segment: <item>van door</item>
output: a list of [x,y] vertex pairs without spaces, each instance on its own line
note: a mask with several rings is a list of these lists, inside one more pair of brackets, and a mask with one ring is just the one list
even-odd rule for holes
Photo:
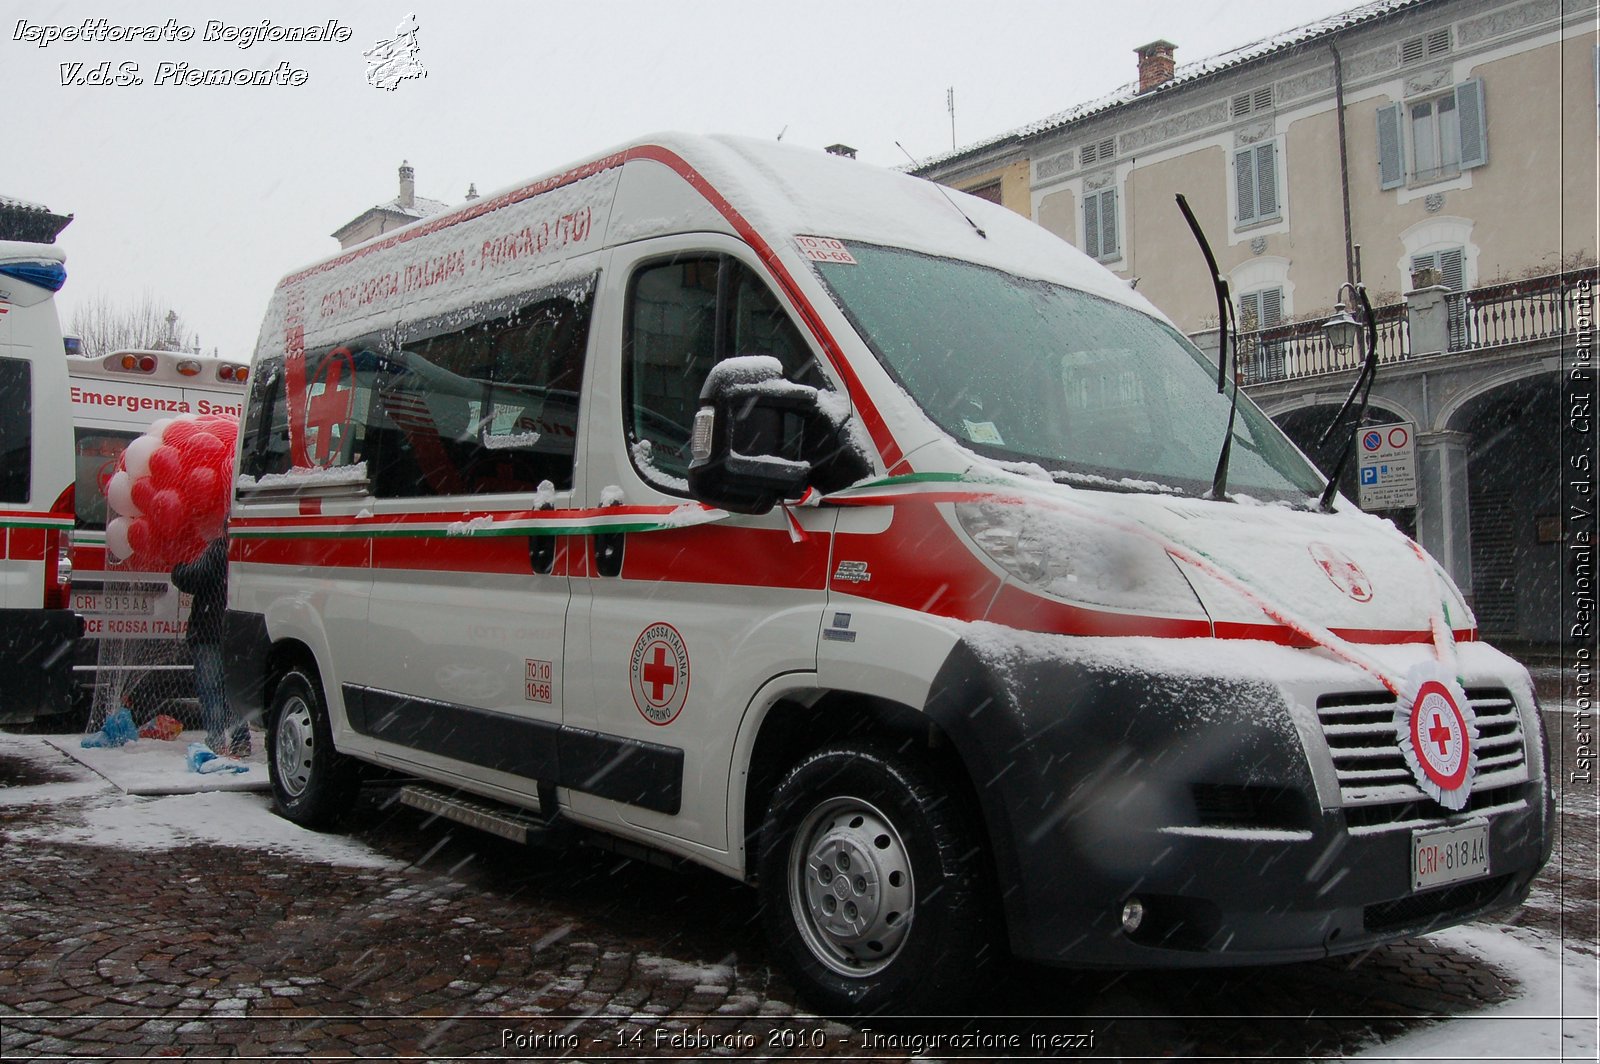
[[587,537],[569,632],[575,678],[582,660],[588,687],[569,693],[567,724],[597,734],[588,765],[564,764],[575,811],[720,850],[727,848],[727,802],[731,754],[739,722],[755,691],[775,675],[814,672],[834,514],[813,508],[799,513],[804,538],[793,538],[782,509],[759,516],[724,515],[701,524],[706,511],[689,498],[686,480],[690,432],[702,384],[715,362],[740,354],[775,354],[795,380],[824,384],[816,357],[742,242],[700,234],[628,245],[614,252],[603,292],[605,328],[597,335],[586,436],[587,478],[584,498],[596,522],[616,522],[616,531]]
[[350,704],[357,746],[458,776],[507,795],[525,798],[558,779],[557,750],[563,706],[565,625],[570,593],[567,556],[551,518],[572,508],[577,474],[578,399],[584,369],[594,278],[403,324],[376,377],[368,433],[373,465],[372,580],[366,650]]

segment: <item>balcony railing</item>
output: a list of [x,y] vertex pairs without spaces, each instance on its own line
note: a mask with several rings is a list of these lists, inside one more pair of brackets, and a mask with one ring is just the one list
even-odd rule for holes
[[[1322,329],[1324,319],[1320,319],[1242,333],[1239,338],[1239,363],[1242,384],[1248,385],[1335,373],[1359,367],[1363,355],[1353,349],[1339,350],[1330,344]],[[1398,303],[1374,308],[1377,324],[1380,364],[1404,359],[1408,350],[1406,304]]]
[[[1580,280],[1596,281],[1593,268],[1480,287],[1447,297],[1448,350],[1452,353],[1548,340],[1568,334],[1576,328],[1575,297]],[[1239,366],[1242,385],[1252,385],[1337,373],[1358,368],[1362,357],[1355,349],[1340,351],[1330,346],[1322,330],[1323,318],[1239,334]],[[1380,364],[1406,361],[1412,357],[1405,301],[1376,307]]]

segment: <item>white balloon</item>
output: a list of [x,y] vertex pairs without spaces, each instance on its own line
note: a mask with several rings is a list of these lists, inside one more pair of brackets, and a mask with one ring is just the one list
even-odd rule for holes
[[128,517],[118,516],[110,521],[106,528],[106,541],[108,552],[114,561],[119,561],[129,557],[133,553],[128,537],[128,531],[131,521]]
[[164,435],[167,428],[177,419],[171,417],[159,419],[154,422],[147,431],[149,435],[151,435],[158,439],[164,439]]
[[124,468],[136,479],[149,474],[149,458],[161,444],[160,440],[154,436],[146,434],[133,441],[124,452]]
[[107,485],[106,498],[113,511],[117,514],[132,517],[142,516],[142,512],[132,499],[131,488],[134,478],[124,469],[114,473]]

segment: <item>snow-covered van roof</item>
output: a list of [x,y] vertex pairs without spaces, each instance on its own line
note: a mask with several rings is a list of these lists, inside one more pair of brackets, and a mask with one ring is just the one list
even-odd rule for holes
[[1121,281],[1059,238],[1009,210],[916,177],[812,149],[747,138],[664,133],[636,141],[380,236],[284,277],[263,327],[263,340],[279,346],[286,328],[302,327],[306,344],[390,326],[401,304],[410,318],[580,281],[595,270],[588,253],[651,236],[698,231],[719,232],[743,238],[762,255],[777,256],[791,273],[806,271],[797,237],[810,236],[888,245],[992,266],[1029,278],[1061,283],[1156,314],[1155,308]]

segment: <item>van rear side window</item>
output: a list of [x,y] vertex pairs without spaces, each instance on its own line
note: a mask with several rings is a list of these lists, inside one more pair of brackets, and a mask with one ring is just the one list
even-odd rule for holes
[[76,528],[104,530],[108,515],[105,491],[119,458],[129,443],[138,437],[136,433],[94,429],[76,428],[75,433],[75,490]]
[[31,495],[32,441],[32,392],[31,365],[22,359],[0,358],[0,503],[28,503]]
[[[294,401],[282,357],[264,359],[257,367],[252,420],[244,426],[244,476],[286,473],[300,464],[330,468],[365,463],[372,493],[380,499],[533,492],[546,480],[558,490],[571,489],[575,465],[579,396],[589,331],[590,301],[586,292],[550,297],[521,305],[482,307],[435,321],[403,324],[398,332],[320,349],[306,356],[304,399]],[[304,462],[296,458],[294,435],[303,440]]]

